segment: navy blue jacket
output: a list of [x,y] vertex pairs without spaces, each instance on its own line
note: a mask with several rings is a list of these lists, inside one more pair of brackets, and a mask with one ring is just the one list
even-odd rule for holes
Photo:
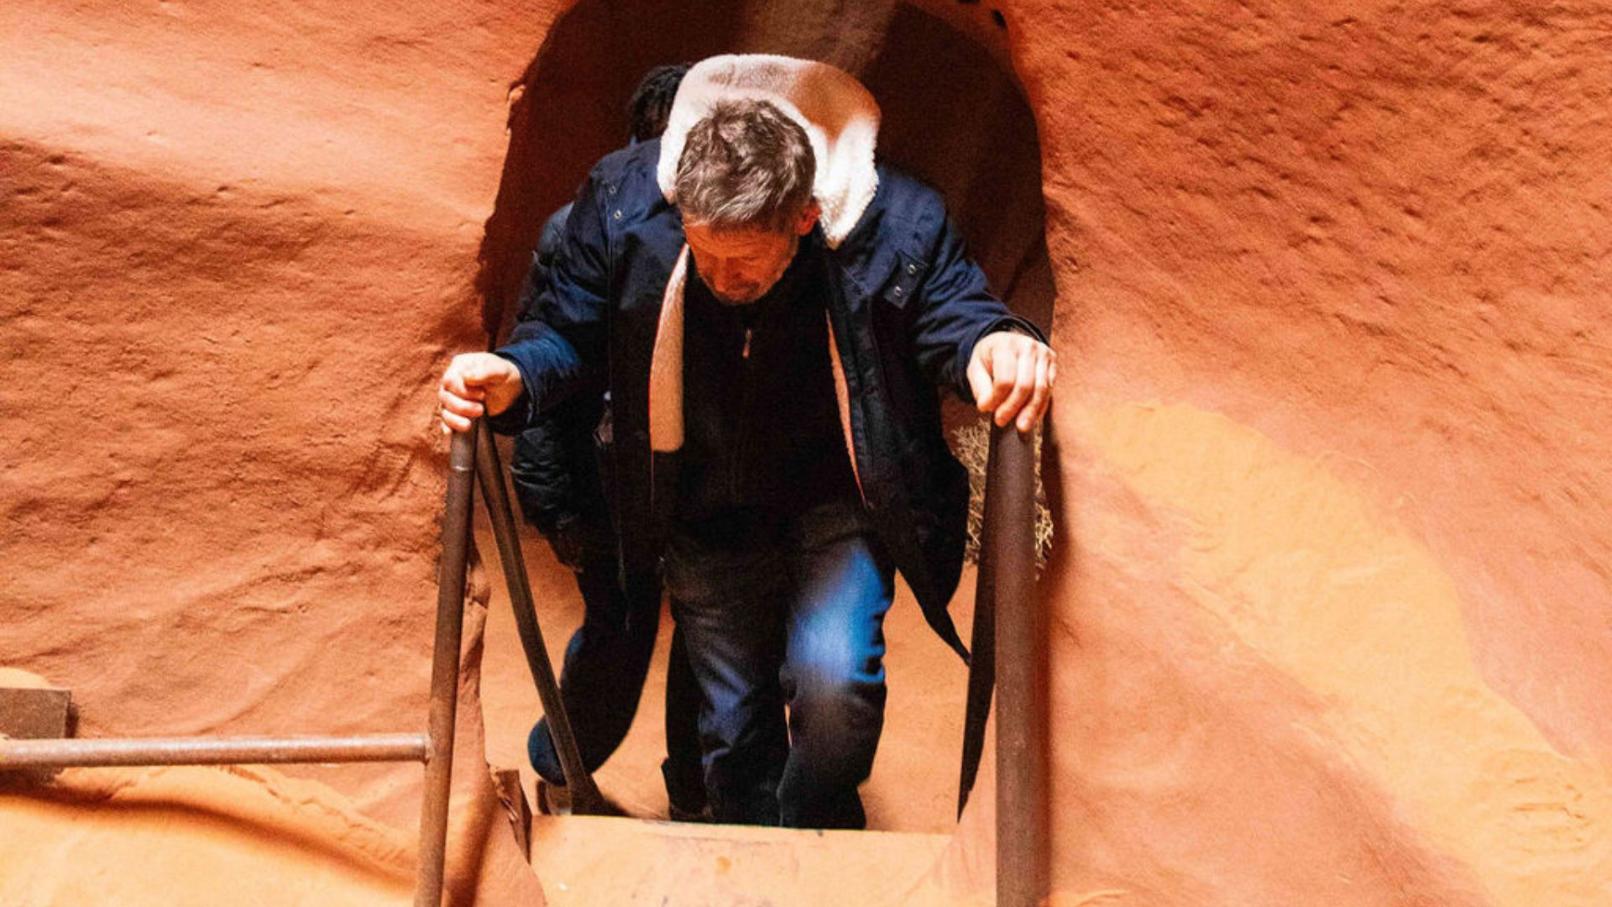
[[[951,454],[944,437],[937,388],[949,388],[971,400],[965,372],[976,341],[991,331],[1015,327],[1041,339],[1036,327],[1011,313],[990,293],[936,191],[881,164],[876,196],[840,248],[829,251],[829,314],[847,382],[856,466],[875,529],[936,631],[952,648],[967,655],[947,611],[962,568],[968,494],[967,473]],[[532,319],[517,325],[507,345],[497,351],[518,366],[528,394],[491,423],[496,430],[514,433],[572,395],[611,393],[614,431],[606,469],[624,571],[652,568],[659,558],[675,495],[675,455],[652,455],[648,427],[648,378],[663,295],[684,241],[681,214],[661,194],[656,181],[659,140],[616,151],[595,165],[574,203],[563,244]]]
[[[579,519],[604,512],[595,461],[594,432],[600,417],[600,401],[578,397],[562,405],[546,409],[542,417],[516,436],[510,468],[516,498],[526,519],[544,535],[580,531]],[[536,300],[559,253],[571,204],[567,204],[552,214],[544,224],[532,263],[521,289],[517,321],[533,318]],[[589,527],[595,534],[600,527]]]

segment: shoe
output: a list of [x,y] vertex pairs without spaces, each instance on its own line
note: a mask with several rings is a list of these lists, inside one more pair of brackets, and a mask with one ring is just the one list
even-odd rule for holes
[[710,823],[714,820],[709,806],[702,806],[699,811],[695,811],[684,809],[674,804],[668,804],[668,820],[675,822]]
[[565,785],[553,785],[540,778],[537,782],[536,789],[536,803],[539,814],[552,816],[559,815],[568,815],[572,812],[570,793]]
[[[536,801],[538,812],[543,815],[556,816],[577,814],[571,793],[565,785],[551,784],[539,778],[536,790]],[[604,816],[625,817],[630,814],[616,802],[601,793],[599,803],[590,808],[585,814]]]

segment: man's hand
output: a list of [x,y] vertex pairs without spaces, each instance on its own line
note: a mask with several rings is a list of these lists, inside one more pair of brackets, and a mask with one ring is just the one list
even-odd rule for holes
[[469,430],[472,420],[485,414],[496,415],[509,408],[523,394],[524,386],[519,371],[511,361],[490,353],[468,353],[455,356],[442,376],[438,392],[441,404],[440,417],[444,433]]
[[994,412],[994,424],[1001,428],[1016,418],[1019,432],[1029,433],[1043,416],[1050,400],[1050,390],[1056,378],[1056,355],[1049,347],[1030,336],[1011,330],[1000,330],[988,334],[975,344],[967,370],[967,377],[981,413]]

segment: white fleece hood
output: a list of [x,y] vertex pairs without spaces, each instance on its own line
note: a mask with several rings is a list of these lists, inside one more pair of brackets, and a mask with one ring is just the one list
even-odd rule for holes
[[770,101],[805,130],[816,158],[813,196],[821,208],[821,225],[829,248],[837,248],[854,228],[878,190],[874,160],[881,111],[870,92],[850,74],[828,64],[774,55],[725,55],[705,59],[692,67],[679,87],[662,140],[656,179],[665,198],[675,204],[675,176],[688,131],[720,100],[755,99]]

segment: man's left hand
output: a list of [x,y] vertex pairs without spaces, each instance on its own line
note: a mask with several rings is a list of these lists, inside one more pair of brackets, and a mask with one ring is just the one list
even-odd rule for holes
[[1018,431],[1025,433],[1030,432],[1043,416],[1050,401],[1050,390],[1056,378],[1056,355],[1048,346],[1025,334],[1010,329],[989,333],[975,344],[967,370],[967,378],[981,413],[994,413],[995,426],[1004,427],[1016,418]]

